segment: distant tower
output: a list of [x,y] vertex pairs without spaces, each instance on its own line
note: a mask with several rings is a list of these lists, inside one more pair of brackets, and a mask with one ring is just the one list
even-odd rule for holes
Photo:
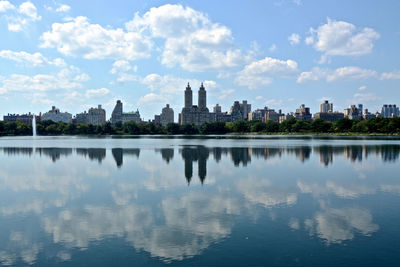
[[122,121],[123,105],[121,101],[122,100],[117,100],[117,102],[112,113],[111,118],[111,123],[113,123],[113,124],[119,121]]
[[188,84],[186,88],[184,96],[185,100],[184,99],[185,103],[185,108],[191,108],[193,104],[192,95],[192,91],[190,86],[188,82]]
[[203,84],[202,82],[198,92],[198,106],[200,109],[205,108],[206,108],[206,91],[203,85]]

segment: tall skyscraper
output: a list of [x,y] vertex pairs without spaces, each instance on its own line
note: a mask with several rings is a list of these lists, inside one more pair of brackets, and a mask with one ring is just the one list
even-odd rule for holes
[[192,91],[190,86],[189,83],[188,84],[185,91],[184,96],[184,107],[187,108],[191,108],[193,104],[192,97],[193,99],[192,95]]
[[326,113],[333,112],[333,103],[329,103],[329,101],[327,100],[325,100],[324,103],[323,102],[320,106],[320,112],[322,113]]
[[203,84],[202,82],[198,92],[198,106],[200,109],[205,108],[206,108],[206,93],[205,89],[203,85]]

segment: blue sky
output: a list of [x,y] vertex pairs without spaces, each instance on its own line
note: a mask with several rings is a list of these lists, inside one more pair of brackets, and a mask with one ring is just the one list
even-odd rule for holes
[[0,116],[8,113],[45,112],[53,105],[73,115],[101,103],[106,109],[108,118],[117,99],[123,100],[125,111],[139,110],[145,120],[151,119],[169,102],[174,109],[176,118],[183,105],[183,92],[187,82],[191,83],[196,104],[198,88],[203,81],[208,93],[207,103],[210,110],[217,102],[228,111],[234,100],[248,100],[253,109],[266,106],[290,112],[304,102],[314,112],[319,112],[319,105],[324,98],[333,101],[335,110],[341,111],[351,104],[361,103],[373,113],[383,104],[400,104],[400,52],[400,19],[398,15],[400,1],[318,1],[296,0],[254,1],[97,1],[8,1],[0,0]]

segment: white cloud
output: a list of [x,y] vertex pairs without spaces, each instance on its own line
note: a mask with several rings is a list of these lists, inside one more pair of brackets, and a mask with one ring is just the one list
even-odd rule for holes
[[57,12],[69,12],[71,8],[71,7],[65,4],[63,4],[57,8],[56,11]]
[[362,87],[361,85],[358,89],[358,90],[363,91],[367,88],[364,84]]
[[400,79],[400,70],[395,70],[391,72],[388,72],[382,73],[380,79],[385,80],[396,80]]
[[110,71],[110,73],[115,74],[121,72],[126,72],[132,69],[132,67],[129,62],[130,61],[124,60],[118,60],[113,63],[113,67]]
[[274,44],[272,44],[269,49],[270,52],[275,52],[277,48],[278,47]]
[[66,68],[61,70],[56,74],[38,74],[31,76],[19,74],[13,74],[7,77],[1,77],[0,82],[2,85],[0,88],[0,92],[6,93],[7,92],[25,92],[30,91],[35,92],[39,91],[60,90],[72,89],[76,88],[80,88],[83,86],[79,81],[81,77],[82,73],[78,69],[74,67]]
[[377,72],[369,69],[364,69],[357,67],[351,66],[347,66],[349,67],[344,67],[336,69],[333,73],[329,74],[326,78],[328,82],[336,81],[341,80],[362,80],[377,76]]
[[[149,87],[153,91],[157,91],[164,95],[167,94],[181,94],[185,88],[188,82],[191,84],[193,91],[193,87],[200,87],[201,81],[194,79],[189,79],[179,78],[174,76],[168,75],[164,75],[162,76],[158,74],[150,74],[142,79],[141,83]],[[203,83],[206,90],[213,88],[217,86],[216,82],[211,80],[207,80],[203,82]]]
[[292,33],[288,38],[289,41],[292,46],[295,45],[299,44],[301,39],[300,35],[295,33]]
[[23,2],[19,7],[18,11],[19,13],[24,15],[31,19],[33,21],[40,20],[41,18],[42,17],[38,16],[36,7],[35,6],[35,5],[30,2]]
[[283,101],[282,100],[270,99],[266,101],[265,100],[265,105],[276,107],[281,107],[283,105]]
[[42,42],[41,47],[46,48],[55,48],[62,54],[70,56],[81,56],[87,59],[103,59],[107,58],[132,60],[149,57],[153,43],[147,38],[145,38],[136,32],[126,32],[119,28],[115,29],[105,28],[98,24],[91,24],[86,17],[78,16],[80,17],[73,18],[69,21],[64,23],[56,23],[52,24],[52,29],[41,36]]
[[85,96],[88,98],[101,97],[109,94],[110,92],[110,90],[106,88],[101,88],[97,89],[90,89],[86,91]]
[[343,21],[336,21],[328,18],[327,20],[327,24],[320,26],[316,29],[310,28],[310,34],[306,39],[306,44],[311,45],[318,51],[322,52],[326,56],[353,56],[371,53],[375,40],[379,39],[380,35],[374,30],[370,28],[357,29],[356,25]]
[[303,72],[299,75],[297,79],[297,83],[302,83],[312,81],[316,81],[325,79],[328,82],[342,81],[357,80],[363,80],[376,77],[379,75],[376,71],[368,69],[363,69],[359,67],[351,66],[347,66],[339,68],[333,70],[327,69],[323,69],[316,67],[311,70],[312,71],[307,72]]
[[7,21],[9,31],[17,32],[21,31],[31,22],[41,20],[41,16],[37,15],[37,10],[34,4],[28,1],[23,3],[17,8],[13,5],[7,1],[0,1],[0,12],[4,13],[10,10],[10,12],[5,17]]
[[56,58],[55,60],[50,60],[45,57],[40,53],[38,52],[31,54],[27,52],[23,51],[17,52],[9,50],[1,50],[0,53],[0,58],[3,58],[15,61],[16,62],[31,65],[35,67],[38,66],[53,65],[59,67],[65,67],[66,65],[65,61],[64,60],[60,58]]
[[13,5],[8,1],[0,1],[0,12],[6,12],[7,10],[11,10],[15,9],[15,6]]
[[216,23],[212,23],[206,15],[191,8],[180,5],[174,5],[168,4],[156,8],[152,8],[142,16],[136,14],[133,20],[126,24],[126,28],[130,31],[139,32],[143,34],[147,34],[153,37],[165,39],[165,44],[162,52],[161,63],[170,67],[178,65],[186,70],[193,71],[198,71],[221,70],[236,66],[242,63],[248,59],[239,49],[234,48],[233,43],[233,38],[230,30],[225,26]]
[[235,82],[240,85],[247,86],[252,89],[267,85],[272,82],[273,78],[278,77],[290,77],[294,75],[298,72],[297,66],[298,66],[297,62],[292,60],[281,60],[273,58],[267,57],[266,58],[258,61],[255,61],[250,64],[245,66],[244,69],[238,72]]
[[158,104],[162,103],[167,102],[166,98],[161,95],[160,95],[153,93],[149,93],[144,96],[140,97],[138,101],[138,105],[154,104]]
[[135,82],[140,81],[140,77],[139,76],[126,73],[120,73],[118,76],[117,81],[122,83],[125,82]]
[[382,97],[377,96],[375,93],[357,93],[353,95],[353,99],[354,101],[359,103],[366,102],[373,102],[377,101],[382,100]]

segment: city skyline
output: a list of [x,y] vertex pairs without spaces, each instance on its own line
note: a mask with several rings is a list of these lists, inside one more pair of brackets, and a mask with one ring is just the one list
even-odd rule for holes
[[136,1],[132,3],[117,1],[110,7],[108,1],[99,1],[95,6],[77,1],[60,2],[44,1],[0,1],[0,34],[5,37],[0,46],[0,115],[46,111],[53,105],[64,111],[76,114],[102,103],[108,119],[117,99],[121,100],[128,111],[139,111],[145,121],[154,118],[168,102],[173,109],[176,122],[184,100],[182,92],[188,81],[197,90],[202,81],[207,91],[207,106],[210,110],[217,103],[227,111],[235,100],[247,100],[255,109],[267,106],[275,110],[282,109],[284,113],[293,111],[303,102],[315,113],[324,99],[335,103],[335,109],[341,112],[350,105],[362,103],[374,114],[384,104],[399,104],[400,71],[397,63],[400,59],[397,49],[400,45],[399,20],[395,11],[400,9],[400,2],[354,1],[338,5],[332,2],[278,0],[269,2],[257,1],[250,6],[238,1],[209,2],[171,1]]

